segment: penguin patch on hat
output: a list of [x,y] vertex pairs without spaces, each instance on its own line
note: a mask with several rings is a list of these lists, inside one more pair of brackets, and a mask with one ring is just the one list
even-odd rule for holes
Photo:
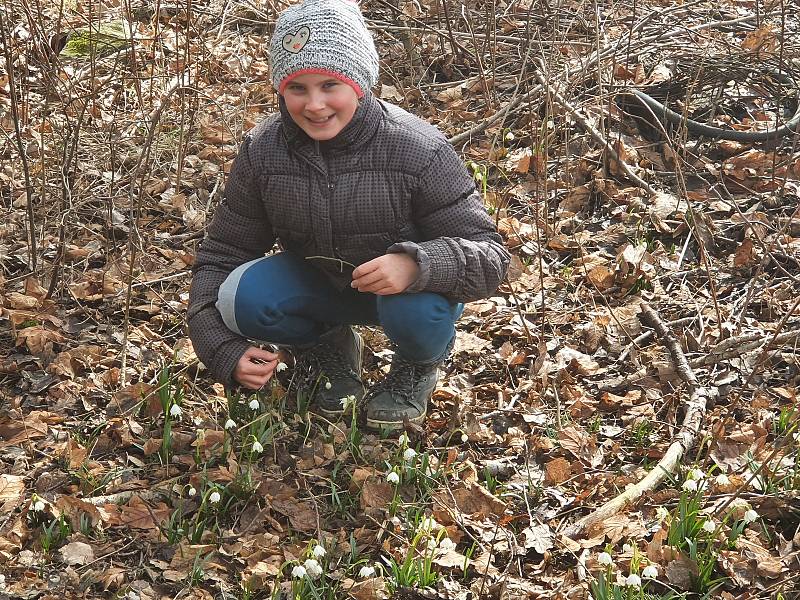
[[301,51],[307,42],[310,36],[310,30],[307,26],[303,26],[294,34],[290,33],[285,35],[283,39],[282,45],[285,50],[291,53],[296,54]]

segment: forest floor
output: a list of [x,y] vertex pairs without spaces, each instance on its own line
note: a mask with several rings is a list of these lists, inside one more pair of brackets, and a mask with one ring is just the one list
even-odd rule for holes
[[[798,111],[800,22],[787,3],[745,0],[601,3],[572,0],[365,1],[364,7],[383,59],[379,95],[437,124],[462,154],[514,258],[507,280],[494,296],[468,305],[424,427],[412,427],[400,438],[367,432],[356,419],[332,424],[297,402],[291,390],[292,363],[259,395],[226,394],[196,359],[184,327],[191,265],[243,133],[276,110],[266,53],[277,6],[263,0],[148,2],[110,1],[49,3],[5,0],[0,6],[0,365],[0,598],[220,598],[404,598],[800,598],[800,444],[798,408],[800,305],[800,135],[760,142],[726,140],[663,123],[629,92],[639,88],[682,115],[731,133],[771,130]],[[368,380],[380,378],[391,357],[380,331],[365,328]],[[106,22],[100,44],[77,29]]]

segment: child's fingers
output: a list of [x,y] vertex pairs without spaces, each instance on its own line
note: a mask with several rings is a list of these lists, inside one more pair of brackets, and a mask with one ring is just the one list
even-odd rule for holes
[[280,356],[276,353],[272,352],[253,346],[248,349],[245,354],[250,360],[257,359],[262,361],[269,362],[277,361]]
[[360,265],[353,270],[352,277],[354,280],[373,272],[379,268],[380,264],[379,259],[383,257],[378,257],[378,258],[368,261]]

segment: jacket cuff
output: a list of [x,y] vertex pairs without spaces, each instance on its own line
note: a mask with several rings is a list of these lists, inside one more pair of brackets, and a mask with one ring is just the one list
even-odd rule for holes
[[405,291],[410,292],[417,292],[426,291],[442,293],[452,293],[459,276],[459,263],[447,242],[442,239],[435,239],[419,243],[407,241],[393,244],[386,252],[393,253],[403,252],[412,256],[420,269],[420,273],[416,281],[411,284]]
[[233,379],[234,371],[239,360],[251,344],[246,339],[236,339],[228,342],[219,347],[214,355],[213,364],[208,366],[216,379],[222,383],[228,389],[234,387],[239,384]]

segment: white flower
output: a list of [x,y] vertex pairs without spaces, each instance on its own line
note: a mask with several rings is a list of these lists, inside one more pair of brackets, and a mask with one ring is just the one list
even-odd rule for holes
[[180,406],[176,404],[173,404],[170,409],[169,412],[170,416],[174,417],[175,418],[180,418],[182,414],[182,410]]
[[187,492],[187,493],[189,497],[193,497],[196,495],[197,491],[193,486],[190,486]]
[[418,453],[412,448],[408,448],[404,451],[403,456],[404,460],[408,462],[412,461]]
[[0,591],[4,590],[6,587],[6,579],[5,575],[1,574],[0,575]]
[[716,477],[715,481],[717,485],[721,486],[725,486],[730,484],[730,480],[728,476],[726,474],[722,473]]
[[221,498],[221,496],[219,492],[215,491],[210,494],[208,499],[210,503],[215,504],[220,502]]
[[260,408],[260,404],[257,398],[252,398],[254,399],[251,399],[248,405],[251,410],[257,410]]
[[340,403],[343,409],[346,410],[357,401],[354,395],[349,395],[340,399]]
[[469,440],[469,436],[465,433],[464,432],[461,436],[461,442],[464,443],[468,442]]
[[609,553],[604,551],[599,553],[597,558],[597,562],[601,565],[611,565],[613,561],[612,557]]
[[292,569],[291,573],[292,577],[296,578],[301,579],[307,575],[306,568],[301,565],[297,565]]
[[401,481],[400,480],[399,474],[393,471],[389,473],[388,472],[387,478],[386,478],[388,482],[393,484],[397,484]]
[[252,447],[252,451],[255,453],[259,453],[263,452],[263,447],[262,445],[258,440],[254,441]]
[[515,139],[515,135],[510,131],[508,131],[505,135],[505,140],[508,141],[512,141]]
[[330,390],[332,386],[331,382],[329,381],[328,380],[325,384],[325,388],[326,390]]
[[232,419],[230,418],[228,419],[227,419],[224,425],[225,430],[235,429],[237,426],[236,422]]
[[45,503],[42,499],[37,499],[32,505],[32,510],[36,512],[41,512],[45,510]]
[[706,474],[703,470],[699,469],[693,469],[687,474],[688,479],[696,480],[698,481],[704,479]]
[[318,544],[313,547],[311,554],[316,558],[320,558],[324,557],[327,553],[325,548],[322,545]]
[[658,577],[658,568],[652,564],[645,567],[642,571],[642,577],[649,579],[654,579]]
[[758,513],[755,510],[751,509],[746,511],[743,517],[744,524],[749,524],[755,522],[759,517]]
[[641,587],[642,582],[640,576],[632,573],[626,578],[625,582],[626,586],[633,587]]
[[374,567],[368,565],[361,568],[359,572],[359,577],[364,578],[373,577],[376,572]]
[[626,543],[625,543],[622,548],[623,553],[628,553],[632,551],[632,548],[630,544]]
[[716,527],[715,523],[711,520],[708,520],[703,523],[702,529],[707,532],[709,533],[713,533],[716,531]]
[[656,509],[656,510],[655,514],[656,518],[659,522],[664,520],[669,516],[669,512],[665,507],[661,506]]
[[448,537],[444,537],[439,543],[439,548],[443,550],[453,550],[456,548],[456,544]]
[[311,579],[315,579],[319,578],[323,574],[323,570],[318,561],[314,559],[307,559],[304,563],[304,567],[308,575]]
[[406,446],[409,444],[410,440],[409,436],[404,432],[398,438],[398,443],[402,446]]
[[284,362],[278,362],[276,369],[277,372],[281,372],[287,369],[288,365]]
[[438,529],[442,526],[432,517],[424,517],[420,523],[419,530],[429,531],[433,531]]
[[698,485],[696,481],[691,479],[687,479],[683,484],[682,486],[683,490],[688,491],[693,491],[693,492],[698,490]]

